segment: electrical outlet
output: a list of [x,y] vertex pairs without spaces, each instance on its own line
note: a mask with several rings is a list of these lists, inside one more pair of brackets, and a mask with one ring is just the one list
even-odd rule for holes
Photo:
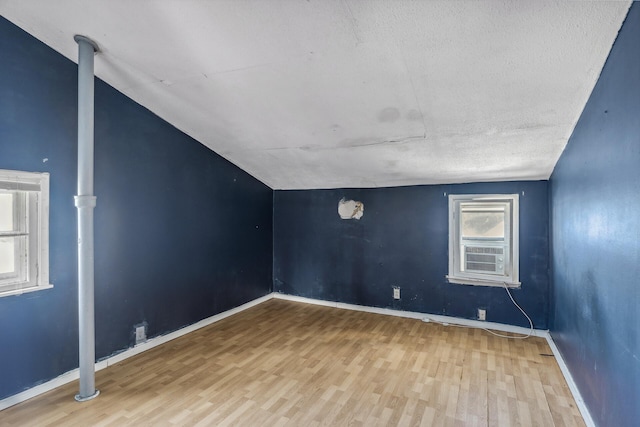
[[486,310],[484,309],[478,309],[478,320],[483,321],[487,320],[486,319]]
[[400,298],[400,287],[393,287],[393,298],[397,300],[401,299]]
[[136,344],[146,341],[146,329],[144,325],[140,325],[142,326],[137,326],[135,329],[135,340]]

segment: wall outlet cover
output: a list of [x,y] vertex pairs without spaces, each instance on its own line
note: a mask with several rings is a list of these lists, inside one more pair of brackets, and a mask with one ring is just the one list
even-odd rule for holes
[[146,341],[146,329],[144,325],[140,325],[142,326],[137,326],[135,329],[135,338],[136,344],[140,343],[141,342]]

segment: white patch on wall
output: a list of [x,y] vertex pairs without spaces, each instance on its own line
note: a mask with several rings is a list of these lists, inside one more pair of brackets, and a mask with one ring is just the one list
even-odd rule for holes
[[338,204],[338,213],[342,219],[360,219],[363,215],[364,209],[364,205],[361,201],[347,200],[343,197]]

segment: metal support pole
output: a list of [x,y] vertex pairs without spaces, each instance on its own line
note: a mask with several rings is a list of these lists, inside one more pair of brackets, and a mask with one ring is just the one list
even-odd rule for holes
[[77,35],[73,38],[79,46],[78,68],[78,195],[74,197],[78,213],[78,294],[79,334],[79,367],[80,385],[79,394],[74,397],[78,401],[85,401],[95,398],[100,393],[95,388],[95,336],[94,313],[94,243],[93,210],[96,205],[96,198],[93,194],[94,168],[94,53],[98,51],[97,45],[86,37]]

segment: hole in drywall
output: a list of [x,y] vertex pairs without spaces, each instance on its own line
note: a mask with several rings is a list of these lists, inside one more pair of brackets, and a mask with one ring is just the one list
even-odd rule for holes
[[355,219],[359,220],[363,215],[364,209],[364,205],[361,201],[347,200],[343,197],[338,204],[338,213],[342,219]]

